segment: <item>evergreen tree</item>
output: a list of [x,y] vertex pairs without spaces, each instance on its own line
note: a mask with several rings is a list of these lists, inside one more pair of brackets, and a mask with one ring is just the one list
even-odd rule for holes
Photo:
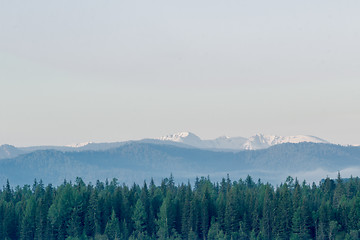
[[189,231],[191,227],[190,217],[192,196],[192,192],[191,187],[189,182],[185,190],[185,197],[183,205],[181,212],[182,213],[181,224],[181,231],[183,238],[187,239]]
[[120,233],[119,222],[117,218],[116,217],[115,211],[113,209],[111,216],[111,217],[107,223],[105,229],[105,233],[109,240],[121,239],[120,238]]
[[145,208],[141,199],[138,199],[138,200],[136,203],[132,218],[132,219],[134,223],[134,229],[136,234],[144,234],[146,230],[147,224],[147,217]]
[[3,236],[4,234],[5,239],[19,239],[20,232],[18,228],[18,223],[16,215],[15,208],[14,204],[11,202],[7,202],[9,203],[5,203],[4,209],[4,213],[3,226],[4,231]]
[[24,215],[22,219],[21,228],[21,239],[28,240],[34,239],[36,230],[36,224],[35,226],[36,220],[35,222],[36,208],[36,204],[35,199],[36,198],[32,197],[27,201],[25,212]]
[[3,197],[4,201],[9,202],[12,200],[13,195],[10,185],[9,180],[6,181],[6,186],[4,188],[2,196],[3,194]]
[[37,201],[35,219],[36,226],[35,235],[35,239],[41,240],[45,240],[48,235],[48,218],[47,220],[48,210],[49,206],[47,205],[45,201],[46,201],[45,196],[43,198],[39,198]]
[[4,224],[5,212],[5,204],[3,200],[0,200],[0,239],[5,239],[5,231],[4,226],[5,222]]
[[272,188],[268,185],[266,185],[265,189],[265,193],[263,207],[263,217],[261,223],[261,227],[264,240],[265,239],[270,239],[272,238],[272,234],[273,214],[273,210],[272,212],[273,206],[272,201],[273,197],[272,192]]
[[13,189],[8,182],[0,191],[0,240],[5,239],[144,239],[269,239],[359,239],[360,213],[360,178],[352,178],[345,181],[339,176],[337,180],[326,179],[317,186],[314,182],[311,187],[305,182],[301,184],[289,177],[285,183],[274,189],[270,184],[254,183],[250,177],[245,180],[231,182],[229,178],[223,180],[219,183],[212,184],[208,178],[198,178],[193,189],[190,184],[175,186],[173,178],[163,180],[160,186],[156,186],[152,180],[148,189],[146,183],[141,187],[135,183],[130,189],[125,185],[119,186],[116,180],[97,183],[95,187],[90,184],[86,185],[79,177],[74,184],[66,181],[62,185],[55,187],[48,185],[45,189],[41,180],[34,182],[33,186],[27,185]]
[[220,231],[219,224],[214,220],[216,219],[212,218],[210,227],[208,232],[207,239],[210,240],[216,240],[219,238],[217,238]]
[[157,223],[158,227],[158,232],[157,234],[160,239],[164,239],[168,238],[171,235],[172,229],[176,228],[175,227],[175,211],[174,206],[172,200],[172,196],[171,192],[168,192],[166,197],[163,202],[163,203],[160,208],[160,211]]
[[201,236],[205,239],[207,235],[208,230],[210,225],[211,215],[211,201],[209,193],[207,187],[203,195],[201,203]]

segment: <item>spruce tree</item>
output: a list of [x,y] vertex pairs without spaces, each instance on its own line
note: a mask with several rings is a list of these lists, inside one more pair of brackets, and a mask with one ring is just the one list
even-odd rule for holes
[[134,223],[134,230],[137,235],[140,234],[145,234],[147,226],[147,217],[145,208],[141,199],[138,199],[138,200],[136,203],[132,218],[132,220]]
[[113,209],[111,216],[111,217],[107,223],[105,229],[104,233],[105,233],[109,240],[113,240],[120,239],[120,231],[119,222],[117,218],[116,217],[115,211]]

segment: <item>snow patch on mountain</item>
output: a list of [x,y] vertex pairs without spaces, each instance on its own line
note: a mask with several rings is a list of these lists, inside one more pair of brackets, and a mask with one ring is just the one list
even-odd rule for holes
[[175,142],[182,143],[196,147],[203,147],[203,145],[202,141],[199,137],[194,134],[190,132],[179,132],[181,133],[177,133],[169,135],[168,135],[158,138],[158,140],[169,141]]
[[178,142],[195,141],[201,141],[201,139],[197,136],[194,134],[190,132],[179,132],[181,133],[177,133],[169,135],[168,135],[158,138],[160,140],[173,141]]
[[314,143],[329,143],[329,142],[323,139],[314,136],[306,135],[286,136],[268,135],[260,134],[256,134],[248,139],[244,145],[243,144],[243,149],[250,150],[262,149],[279,144],[288,143],[313,142]]
[[305,135],[287,136],[267,135],[261,134],[257,134],[248,138],[240,137],[229,137],[225,136],[214,139],[207,140],[203,140],[199,137],[192,133],[188,132],[182,132],[165,136],[158,138],[158,140],[177,142],[183,143],[191,146],[199,148],[203,148],[243,150],[251,150],[264,149],[278,144],[287,143],[314,142],[312,143],[330,143],[323,139],[313,136]]
[[82,147],[86,146],[93,143],[94,142],[85,142],[81,143],[73,144],[69,145],[65,145],[65,147],[79,148]]

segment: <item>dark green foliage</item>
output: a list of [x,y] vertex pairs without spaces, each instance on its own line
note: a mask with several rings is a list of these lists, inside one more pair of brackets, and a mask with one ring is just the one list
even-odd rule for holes
[[8,181],[0,192],[0,240],[11,239],[154,239],[282,239],[360,239],[360,182],[357,177],[344,181],[339,175],[337,180],[326,179],[318,185],[301,183],[289,177],[285,183],[275,188],[269,184],[254,183],[249,175],[245,181],[232,181],[228,178],[214,184],[207,178],[197,178],[193,189],[189,184],[175,185],[173,177],[167,178],[157,187],[152,180],[148,187],[146,183],[141,187],[135,184],[130,188],[125,185],[119,185],[116,179],[103,183],[99,181],[94,185],[86,185],[79,177],[74,184],[65,181],[59,187],[43,186],[42,182],[35,181],[32,187],[28,185],[12,189]]
[[132,219],[134,223],[134,232],[137,234],[142,234],[146,231],[147,221],[147,212],[145,207],[141,199],[138,199],[136,205],[135,205],[133,214]]
[[120,231],[119,222],[117,218],[116,219],[115,211],[112,211],[112,213],[111,217],[108,221],[106,225],[105,232],[109,240],[113,240],[121,238],[120,237]]

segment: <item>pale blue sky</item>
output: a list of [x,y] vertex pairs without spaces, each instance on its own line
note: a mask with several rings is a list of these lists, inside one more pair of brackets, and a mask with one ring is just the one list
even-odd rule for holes
[[331,0],[305,1],[272,1],[264,0],[254,1],[170,0],[154,1],[97,1],[93,0],[33,1],[2,0],[0,6],[0,144],[6,143],[18,146],[41,145],[61,145],[87,141],[104,142],[156,137],[180,131],[191,131],[203,138],[214,138],[221,135],[248,137],[256,133],[287,135],[310,134],[341,144],[360,144],[360,1],[335,1]]

